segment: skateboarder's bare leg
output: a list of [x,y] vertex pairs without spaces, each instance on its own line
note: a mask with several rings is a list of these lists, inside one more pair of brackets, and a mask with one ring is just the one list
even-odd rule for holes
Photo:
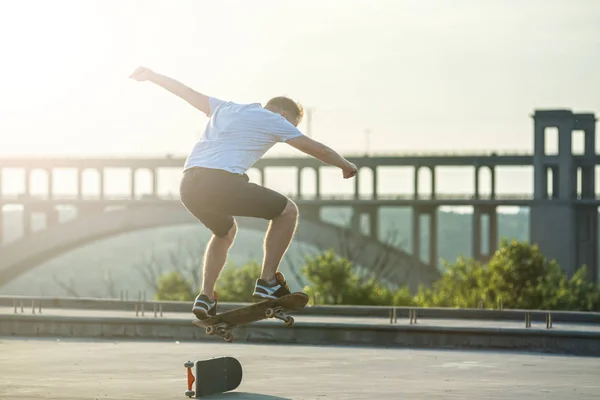
[[267,282],[271,282],[275,279],[275,275],[281,261],[291,242],[297,226],[298,216],[298,209],[295,203],[289,200],[282,213],[271,221],[265,237],[264,246],[264,255],[261,278]]
[[237,231],[237,225],[234,220],[234,224],[228,233],[225,237],[220,237],[213,235],[209,241],[205,254],[204,260],[203,277],[203,285],[201,294],[206,295],[211,301],[214,300],[214,288],[219,275],[226,261],[228,252],[234,241]]

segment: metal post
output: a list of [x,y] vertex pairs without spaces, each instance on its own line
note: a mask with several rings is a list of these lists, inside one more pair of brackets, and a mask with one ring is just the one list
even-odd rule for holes
[[415,309],[411,309],[410,308],[409,313],[410,324],[417,324],[417,312]]

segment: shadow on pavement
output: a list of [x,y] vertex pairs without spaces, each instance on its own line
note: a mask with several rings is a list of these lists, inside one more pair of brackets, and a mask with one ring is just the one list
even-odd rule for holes
[[291,400],[293,399],[282,397],[255,393],[241,392],[228,392],[226,393],[220,394],[204,397],[206,399],[212,400],[212,399],[216,400],[220,399],[225,400],[260,400]]

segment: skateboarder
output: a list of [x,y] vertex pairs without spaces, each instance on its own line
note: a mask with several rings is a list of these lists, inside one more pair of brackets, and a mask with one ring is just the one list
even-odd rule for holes
[[345,180],[357,174],[356,166],[325,145],[302,134],[297,127],[303,116],[303,107],[287,97],[274,97],[263,107],[258,103],[240,104],[211,97],[196,91],[175,80],[140,66],[131,74],[131,78],[138,81],[150,81],[183,99],[210,118],[203,134],[190,153],[185,163],[180,189],[181,201],[188,211],[213,233],[205,253],[203,273],[203,286],[200,294],[195,299],[192,311],[200,320],[215,315],[218,298],[215,286],[237,232],[237,227],[234,216],[242,216],[260,218],[270,221],[264,242],[264,254],[261,277],[256,281],[253,297],[263,299],[276,299],[291,293],[284,276],[278,270],[280,262],[288,248],[297,227],[298,209],[294,202],[276,191],[249,182],[246,171],[273,146],[279,142],[283,142],[327,164],[339,167]]

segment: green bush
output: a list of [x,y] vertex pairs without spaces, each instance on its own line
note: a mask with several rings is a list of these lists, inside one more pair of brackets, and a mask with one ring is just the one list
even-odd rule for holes
[[547,260],[540,252],[538,248],[523,242],[503,240],[498,251],[494,255],[486,267],[475,261],[459,258],[456,263],[447,265],[447,269],[439,281],[435,282],[430,289],[421,289],[415,298],[416,304],[426,307],[442,307],[475,308],[480,306],[482,301],[485,308],[496,308],[500,304],[509,309],[600,310],[600,291],[597,285],[586,280],[587,268],[581,267],[570,280],[560,268],[556,262]]
[[482,298],[486,297],[486,283],[488,273],[481,264],[473,260],[460,257],[454,264],[446,264],[446,270],[439,280],[433,284],[431,288],[427,289],[420,288],[414,299],[416,305],[423,307],[445,307],[468,308],[477,307]]
[[175,301],[190,301],[194,299],[196,295],[190,282],[184,278],[177,272],[173,271],[159,276],[157,280],[157,291],[154,297],[156,300]]
[[349,260],[338,256],[331,250],[307,259],[302,271],[309,284],[303,289],[311,297],[311,304],[346,305],[408,305],[412,303],[408,289],[404,289],[396,293],[372,278],[362,279],[355,273]]

